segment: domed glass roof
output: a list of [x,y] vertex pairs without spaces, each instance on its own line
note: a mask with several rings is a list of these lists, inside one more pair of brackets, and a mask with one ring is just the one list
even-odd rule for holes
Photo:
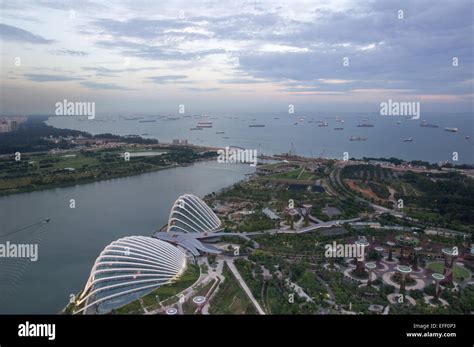
[[81,309],[75,313],[84,312],[86,313],[104,313],[133,301],[162,285],[170,283],[177,279],[186,269],[186,254],[178,248],[166,242],[154,238],[143,236],[131,236],[122,238],[113,242],[104,249],[96,260],[85,288],[81,295],[77,304]]
[[172,207],[168,222],[168,232],[182,232],[189,233],[196,232],[200,233],[205,232],[213,232],[219,230],[221,226],[221,222],[212,210],[200,198],[190,194],[185,194],[178,198]]

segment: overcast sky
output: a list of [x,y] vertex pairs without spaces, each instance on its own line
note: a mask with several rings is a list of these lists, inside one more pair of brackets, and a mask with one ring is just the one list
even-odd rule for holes
[[[62,100],[95,102],[97,113],[177,113],[178,105],[184,104],[189,113],[275,112],[287,110],[290,103],[298,111],[378,111],[381,102],[388,100],[421,102],[422,111],[473,112],[473,39],[473,0],[359,1],[137,1],[0,1],[1,94],[0,114],[39,114],[54,113],[54,103]],[[458,66],[453,66],[453,58],[457,58]]]

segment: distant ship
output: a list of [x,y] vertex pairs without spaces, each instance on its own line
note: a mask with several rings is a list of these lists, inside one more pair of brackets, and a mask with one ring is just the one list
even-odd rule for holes
[[413,141],[413,137],[409,137],[409,138],[402,140],[405,142],[412,142]]
[[374,126],[373,124],[365,123],[360,123],[362,124],[358,124],[357,127],[374,127]]
[[265,125],[263,124],[250,124],[249,127],[265,127]]
[[281,118],[276,117],[273,119],[278,120]]
[[190,128],[190,130],[203,130],[203,128],[201,127],[197,127],[193,128]]
[[439,127],[438,125],[427,123],[424,119],[420,125],[420,127],[436,128],[440,128]]
[[345,129],[341,127],[338,127],[334,128],[334,130],[341,130]]
[[366,141],[367,139],[367,137],[359,137],[351,136],[350,141]]
[[445,131],[452,132],[456,132],[460,129],[456,128],[447,127],[446,126]]
[[218,131],[220,132],[216,132],[216,134],[225,134],[225,132],[223,131]]
[[320,127],[327,127],[328,125],[328,123],[327,122],[323,122],[318,125]]
[[465,136],[465,139],[470,139],[470,136]]
[[142,123],[146,123],[157,122],[156,120],[141,120],[138,122]]
[[197,127],[200,128],[211,128],[213,127],[213,123],[211,122],[198,122]]
[[401,121],[397,121],[397,124],[401,124]]

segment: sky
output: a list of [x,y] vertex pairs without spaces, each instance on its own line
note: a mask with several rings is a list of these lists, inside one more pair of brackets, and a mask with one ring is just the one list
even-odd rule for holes
[[361,1],[338,0],[330,1],[179,1],[87,1],[83,0],[11,1],[0,0],[0,50],[1,56],[0,115],[53,114],[56,102],[65,100],[95,102],[97,114],[145,114],[178,113],[179,105],[184,105],[186,113],[286,112],[292,104],[296,112],[376,112],[386,100],[420,102],[422,112],[443,112],[448,113],[473,112],[474,52],[473,0]]

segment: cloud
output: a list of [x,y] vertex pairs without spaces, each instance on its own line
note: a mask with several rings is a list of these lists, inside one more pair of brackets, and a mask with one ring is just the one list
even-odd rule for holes
[[95,89],[114,90],[133,90],[135,89],[123,87],[110,83],[104,83],[88,81],[83,81],[85,82],[81,82],[81,85],[91,89]]
[[226,84],[253,84],[262,83],[266,83],[269,81],[263,80],[252,79],[244,78],[235,78],[231,79],[223,79],[219,80],[219,83]]
[[96,66],[98,67],[82,67],[81,69],[85,71],[91,71],[96,73],[96,76],[103,76],[110,77],[117,76],[122,73],[129,73],[154,70],[160,69],[156,67],[142,67],[132,68],[128,67],[124,68],[108,68],[100,66]]
[[[357,2],[350,0],[333,2],[296,0],[278,5],[270,2],[189,2],[182,0],[160,3],[143,0],[103,3],[101,10],[93,9],[94,1],[50,0],[36,4],[29,0],[23,5],[10,5],[8,18],[15,14],[27,15],[39,13],[38,18],[45,18],[39,23],[28,22],[28,31],[0,23],[0,33],[5,40],[48,44],[54,41],[32,33],[48,33],[57,31],[59,39],[62,22],[44,20],[73,8],[76,12],[76,18],[66,34],[82,43],[79,51],[61,48],[70,46],[64,41],[58,49],[33,47],[41,59],[41,50],[59,57],[46,56],[58,62],[58,70],[25,70],[32,73],[30,79],[36,81],[81,80],[85,83],[89,77],[93,81],[99,76],[112,77],[117,84],[89,82],[88,88],[101,89],[123,89],[135,73],[148,82],[141,85],[142,90],[152,89],[152,83],[160,85],[177,84],[169,88],[170,94],[182,91],[197,92],[212,92],[221,87],[222,95],[229,89],[261,90],[266,98],[299,95],[328,95],[345,95],[362,100],[377,91],[381,94],[428,95],[433,100],[456,100],[445,95],[461,95],[465,100],[472,97],[474,74],[472,0],[460,0],[453,2],[422,0],[403,2],[396,0]],[[83,63],[75,57],[86,57],[89,53],[98,61]],[[133,58],[133,67],[120,64],[117,59]],[[459,59],[459,66],[452,67],[453,56]],[[404,11],[404,19],[397,18],[400,8]],[[70,77],[68,72],[60,70],[60,66],[71,68]],[[349,62],[349,66],[342,66],[345,56]],[[158,67],[139,67],[152,64]]]
[[190,83],[187,79],[187,75],[164,75],[162,76],[158,76],[150,77],[147,79],[157,84],[179,83]]
[[73,77],[69,76],[54,75],[46,74],[33,74],[29,73],[24,75],[28,80],[36,82],[60,82],[73,81],[82,80],[82,78]]
[[181,89],[185,91],[198,92],[213,92],[221,90],[221,88],[214,87],[208,88],[202,88],[190,87],[186,87]]
[[7,41],[13,41],[29,43],[34,44],[50,44],[56,41],[50,40],[43,37],[39,35],[36,35],[30,32],[17,27],[4,24],[0,22],[0,39]]
[[138,57],[147,60],[187,60],[198,59],[205,56],[215,54],[221,54],[227,52],[223,49],[187,50],[177,48],[176,45],[160,46],[156,46],[143,43],[140,43],[113,38],[114,39],[102,40],[98,41],[97,45],[103,48],[119,49],[123,55]]
[[164,36],[176,36],[191,38],[195,37],[198,38],[208,37],[207,35],[198,33],[179,31],[194,26],[193,24],[182,20],[170,19],[154,20],[138,18],[134,18],[122,21],[110,19],[100,19],[93,22],[93,25],[98,28],[101,32],[118,37],[128,38],[151,39]]
[[51,50],[50,53],[57,56],[71,56],[82,57],[87,56],[90,54],[88,52],[76,50],[64,49],[54,49],[56,50]]

